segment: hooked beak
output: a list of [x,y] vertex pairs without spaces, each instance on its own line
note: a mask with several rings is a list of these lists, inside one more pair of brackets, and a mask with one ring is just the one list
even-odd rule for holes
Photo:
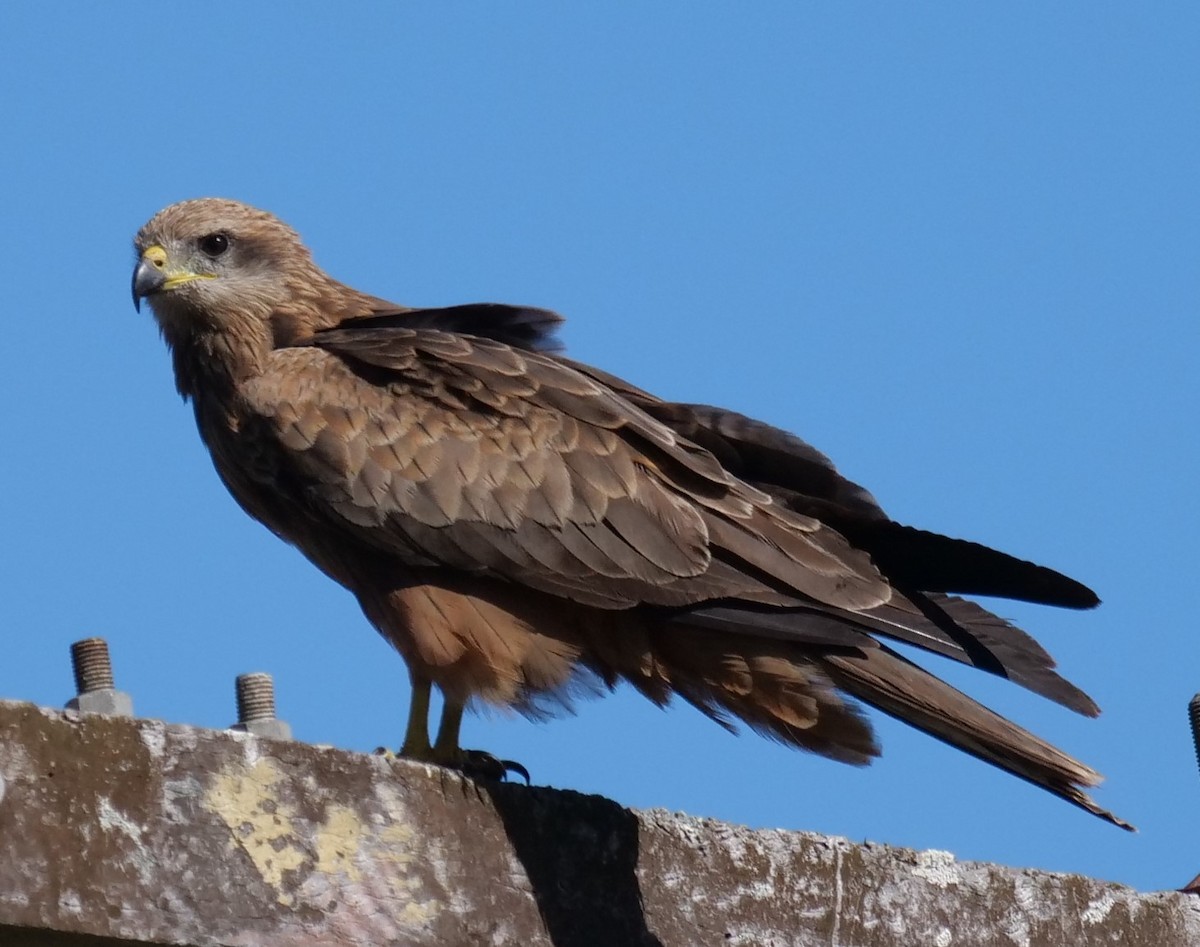
[[165,249],[158,245],[153,245],[144,251],[134,271],[132,281],[132,293],[135,309],[140,311],[140,303],[142,299],[160,292],[169,291],[192,281],[216,278],[213,274],[199,273],[168,265],[168,255]]
[[160,246],[152,246],[145,251],[135,268],[132,280],[132,293],[135,309],[140,312],[140,304],[142,299],[162,290],[167,282],[166,267],[166,252]]

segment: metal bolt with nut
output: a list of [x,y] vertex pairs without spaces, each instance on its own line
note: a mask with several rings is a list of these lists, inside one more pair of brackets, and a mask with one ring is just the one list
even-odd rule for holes
[[239,675],[236,679],[236,693],[238,720],[230,729],[246,732],[263,737],[285,740],[292,740],[291,726],[276,717],[274,689],[272,676],[262,671]]
[[82,712],[131,717],[134,713],[131,695],[116,689],[108,646],[104,638],[93,637],[74,642],[71,646],[71,660],[76,686],[77,695],[66,703],[66,709]]

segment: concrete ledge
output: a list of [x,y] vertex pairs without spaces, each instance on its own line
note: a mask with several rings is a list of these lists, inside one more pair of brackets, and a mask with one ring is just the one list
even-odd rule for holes
[[0,702],[0,944],[81,947],[133,944],[358,947],[362,945],[498,945],[720,947],[938,945],[1183,947],[1200,943],[1200,900],[1175,893],[1144,894],[1087,878],[955,861],[948,853],[909,851],[805,833],[758,831],[657,811],[636,814],[600,797],[511,785],[476,785],[444,770],[332,749],[140,720],[61,713],[21,703]]

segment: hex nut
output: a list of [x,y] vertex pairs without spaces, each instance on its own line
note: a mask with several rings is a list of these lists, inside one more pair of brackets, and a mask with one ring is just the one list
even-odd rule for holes
[[228,729],[247,733],[264,738],[283,740],[293,740],[292,732],[289,724],[282,720],[273,718],[269,719],[252,720],[245,723],[235,724]]
[[111,688],[103,688],[78,695],[67,702],[66,709],[89,713],[129,717],[133,717],[133,702],[130,694]]

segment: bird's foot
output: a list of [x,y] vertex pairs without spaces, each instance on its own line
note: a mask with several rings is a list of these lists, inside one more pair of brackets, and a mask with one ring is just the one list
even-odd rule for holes
[[524,766],[516,761],[501,759],[485,751],[456,748],[447,751],[433,747],[412,749],[405,746],[398,752],[380,746],[375,752],[390,759],[409,759],[455,770],[472,779],[483,779],[497,781],[506,781],[509,773],[517,774],[529,785],[531,781],[529,772]]
[[530,782],[530,774],[524,766],[516,761],[501,759],[485,751],[477,750],[458,749],[454,753],[454,759],[439,764],[455,769],[472,779],[486,779],[498,781],[506,781],[509,773],[513,773],[522,777],[528,786]]

